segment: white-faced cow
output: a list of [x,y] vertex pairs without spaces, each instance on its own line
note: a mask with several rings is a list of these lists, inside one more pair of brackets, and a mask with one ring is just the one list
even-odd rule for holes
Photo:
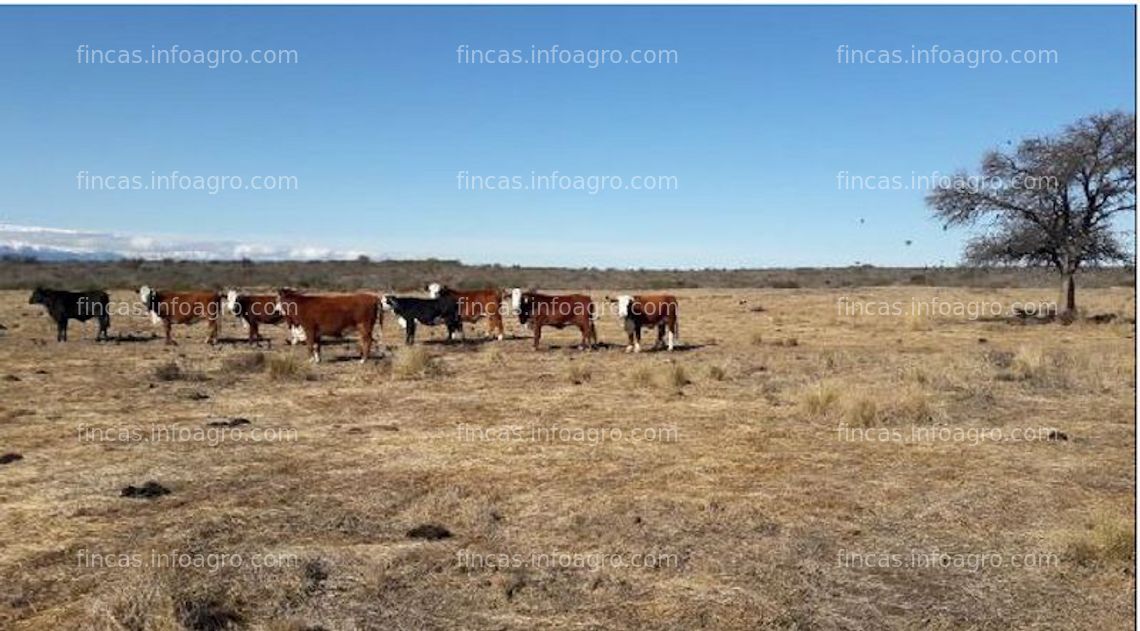
[[356,328],[362,363],[368,358],[373,341],[372,337],[373,329],[379,321],[382,330],[382,316],[377,295],[368,293],[306,295],[287,288],[278,289],[277,309],[291,329],[300,329],[303,333],[313,363],[320,362],[320,341],[322,336],[339,336],[346,330]]
[[226,310],[241,319],[248,332],[248,340],[250,344],[260,344],[259,324],[275,325],[281,323],[284,319],[284,315],[277,310],[277,296],[273,294],[242,294],[233,289],[227,292],[226,305]]
[[164,325],[166,345],[175,345],[172,335],[172,324],[190,325],[205,318],[209,324],[208,344],[215,344],[217,340],[219,319],[222,308],[222,295],[215,291],[177,291],[155,290],[144,285],[139,291],[140,300],[146,307],[154,323]]
[[674,296],[666,294],[653,294],[651,295],[622,295],[613,300],[606,300],[616,305],[618,315],[629,338],[629,342],[625,352],[641,352],[641,327],[657,327],[657,338],[654,348],[658,349],[664,346],[671,352],[678,341],[678,303]]
[[533,340],[534,349],[538,351],[541,338],[541,330],[545,325],[560,329],[570,326],[576,326],[581,333],[583,349],[593,348],[598,343],[595,325],[596,311],[594,304],[589,296],[580,294],[562,295],[549,295],[517,289],[512,291],[512,306],[517,305],[520,324],[529,324],[534,333]]
[[57,342],[67,341],[68,320],[73,319],[83,322],[93,318],[98,320],[99,328],[96,337],[96,341],[108,339],[108,330],[110,322],[109,297],[107,293],[99,290],[82,292],[74,292],[37,287],[29,297],[29,304],[39,304],[44,306],[57,327]]
[[444,295],[453,295],[457,300],[461,322],[475,323],[484,317],[488,318],[490,335],[501,341],[504,339],[504,327],[502,313],[503,291],[497,288],[491,288],[461,291],[452,289],[437,283],[430,283],[427,288],[431,298],[438,298]]

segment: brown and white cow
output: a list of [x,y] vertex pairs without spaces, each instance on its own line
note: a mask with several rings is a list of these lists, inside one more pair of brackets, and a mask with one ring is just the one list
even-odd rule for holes
[[380,295],[367,293],[308,295],[282,287],[277,294],[277,309],[291,328],[299,328],[304,334],[311,360],[315,363],[320,361],[320,340],[322,336],[339,336],[348,329],[355,328],[358,333],[362,364],[368,359],[373,341],[372,332],[378,320],[382,330]]
[[502,309],[503,291],[497,288],[491,288],[476,290],[459,291],[436,283],[431,283],[427,288],[431,298],[437,298],[442,295],[447,294],[453,295],[458,301],[460,318],[462,322],[474,323],[484,317],[488,318],[490,335],[501,341],[504,339],[504,327],[502,315]]
[[582,337],[582,347],[586,349],[592,348],[598,344],[595,324],[596,310],[590,296],[580,294],[562,295],[548,295],[514,288],[512,292],[512,307],[518,311],[520,324],[526,325],[529,323],[534,333],[534,349],[538,350],[541,337],[541,330],[545,325],[560,329],[570,326],[575,326],[580,330]]
[[140,300],[146,307],[154,323],[164,325],[166,345],[175,345],[172,335],[172,324],[190,325],[206,318],[209,324],[209,334],[206,343],[213,344],[217,343],[219,319],[222,307],[222,295],[215,291],[174,291],[156,290],[144,285],[139,291]]
[[664,346],[671,352],[678,340],[678,300],[671,294],[650,294],[648,295],[620,295],[612,302],[616,303],[618,316],[622,321],[630,342],[625,352],[641,352],[641,327],[657,327],[657,340],[654,346],[655,350]]
[[284,316],[277,309],[277,296],[273,294],[242,294],[234,290],[229,290],[226,297],[226,309],[231,313],[241,319],[248,331],[248,340],[250,344],[260,344],[259,324],[276,325],[284,321]]

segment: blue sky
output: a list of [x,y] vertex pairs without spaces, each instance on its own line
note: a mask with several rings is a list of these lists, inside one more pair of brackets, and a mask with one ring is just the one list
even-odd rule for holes
[[[958,260],[964,232],[944,232],[923,206],[924,190],[843,190],[839,175],[903,178],[975,167],[985,150],[1029,135],[1054,132],[1083,115],[1111,109],[1134,111],[1133,7],[200,7],[0,7],[0,179],[0,222],[190,241],[265,245],[265,252],[366,252],[376,256],[458,258],[468,262],[634,267],[885,265],[950,264]],[[274,65],[112,64],[77,63],[79,46],[100,50],[168,48],[293,49],[299,63]],[[457,48],[523,50],[556,45],[563,49],[675,49],[676,64],[458,64]],[[920,49],[1056,50],[1057,64],[838,64],[840,45],[855,49]],[[144,176],[174,172],[189,176],[294,177],[297,190],[84,190],[77,175]],[[555,172],[566,176],[672,177],[676,190],[461,190],[458,175],[522,177]]]

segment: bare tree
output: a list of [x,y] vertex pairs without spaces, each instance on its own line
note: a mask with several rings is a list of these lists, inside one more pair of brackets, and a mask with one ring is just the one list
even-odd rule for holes
[[927,195],[926,203],[946,227],[983,225],[981,233],[966,243],[965,260],[977,264],[1051,265],[1061,274],[1061,314],[1069,318],[1076,314],[1075,275],[1082,265],[1131,262],[1133,254],[1127,248],[1128,241],[1112,225],[1114,216],[1135,211],[1136,163],[1135,114],[1112,112],[1084,117],[1056,136],[1024,139],[1013,152],[992,150],[983,157],[979,175],[973,176],[960,172]]

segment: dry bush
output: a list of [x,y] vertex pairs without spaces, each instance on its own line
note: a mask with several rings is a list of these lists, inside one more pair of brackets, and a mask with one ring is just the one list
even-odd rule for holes
[[404,346],[395,351],[392,362],[392,372],[395,377],[403,379],[428,378],[442,376],[444,371],[441,361],[429,355],[427,351],[421,346]]
[[590,367],[584,365],[571,363],[568,367],[567,372],[567,377],[570,382],[575,385],[580,385],[589,382],[592,377],[592,372]]
[[931,404],[929,396],[917,387],[903,389],[892,398],[886,414],[896,423],[900,421],[913,424],[931,424],[941,416],[938,410]]
[[672,363],[665,369],[663,383],[665,387],[673,389],[680,389],[692,383],[685,368],[680,363]]
[[154,378],[160,381],[170,382],[175,381],[206,381],[206,376],[201,371],[183,369],[177,362],[170,360],[154,368],[153,373]]
[[998,378],[1015,381],[1022,381],[1038,387],[1068,387],[1091,376],[1089,363],[1086,358],[1082,361],[1064,350],[1045,350],[1038,346],[1022,346],[1012,358],[1008,371],[1000,374]]
[[799,402],[801,410],[809,417],[816,418],[827,416],[836,408],[841,398],[839,389],[830,383],[821,382],[807,388],[801,393]]
[[225,373],[237,374],[262,372],[266,369],[267,363],[266,355],[262,352],[258,351],[253,353],[243,353],[236,356],[224,358],[222,362],[221,371]]
[[1064,556],[1076,564],[1083,566],[1099,566],[1118,563],[1131,565],[1135,557],[1134,538],[1134,525],[1130,520],[1113,515],[1105,511],[1094,515],[1084,531],[1068,536]]
[[874,399],[867,397],[860,397],[847,406],[846,412],[847,424],[858,427],[874,427],[880,424],[880,412],[878,404]]
[[642,388],[650,387],[653,383],[653,374],[651,370],[648,366],[642,365],[630,372],[630,377],[631,385],[635,387]]
[[295,380],[300,381],[314,380],[315,376],[307,360],[291,353],[271,356],[267,362],[267,371],[271,379],[281,381]]
[[727,369],[721,365],[714,364],[707,366],[706,373],[709,379],[715,381],[725,381],[728,377]]

